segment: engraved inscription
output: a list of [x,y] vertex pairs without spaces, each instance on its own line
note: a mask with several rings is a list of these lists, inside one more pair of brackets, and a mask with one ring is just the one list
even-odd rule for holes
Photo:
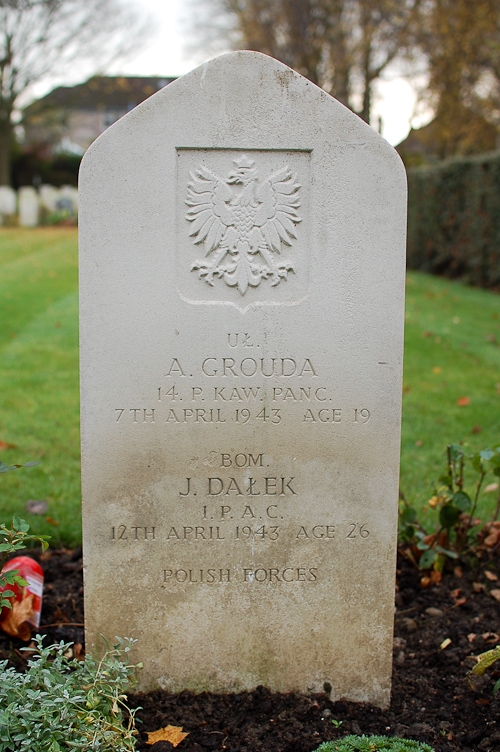
[[243,297],[249,288],[259,286],[262,280],[270,280],[273,287],[286,280],[289,272],[295,272],[292,261],[282,261],[275,258],[281,251],[283,245],[290,247],[296,238],[296,225],[302,220],[297,211],[300,206],[300,184],[288,165],[261,179],[254,160],[245,155],[233,160],[235,168],[224,178],[200,164],[191,175],[186,201],[188,208],[185,219],[190,223],[189,234],[195,244],[204,246],[205,259],[195,261],[190,270],[198,271],[199,277],[214,287],[214,277],[221,279],[229,286],[237,289]]
[[128,540],[143,541],[156,540],[156,527],[138,526],[127,526],[123,524],[111,527],[111,540],[116,541],[124,541]]
[[244,567],[240,570],[209,568],[204,569],[186,568],[171,568],[163,570],[162,587],[167,587],[178,584],[210,584],[235,582],[250,583],[309,583],[318,581],[318,567],[308,567],[292,566],[288,567]]

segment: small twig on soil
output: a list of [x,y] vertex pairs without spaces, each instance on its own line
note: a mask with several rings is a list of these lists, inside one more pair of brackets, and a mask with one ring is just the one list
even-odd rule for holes
[[397,609],[396,614],[398,616],[414,611],[419,609],[419,607],[417,606],[400,611],[401,610]]
[[57,622],[55,623],[44,625],[40,625],[39,629],[42,629],[54,627],[71,626],[78,627],[82,627],[86,626],[82,623]]

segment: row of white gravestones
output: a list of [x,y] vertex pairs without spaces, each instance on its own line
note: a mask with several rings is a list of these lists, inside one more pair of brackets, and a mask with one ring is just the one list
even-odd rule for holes
[[137,637],[141,687],[225,691],[249,689],[261,684],[278,691],[332,689],[332,697],[388,705],[390,690],[398,493],[405,261],[406,174],[397,153],[369,126],[319,88],[279,62],[256,52],[236,52],[213,60],[172,83],[113,125],[91,146],[83,160],[80,181],[80,254],[82,465],[86,626],[88,649],[96,651],[116,635]]
[[0,186],[0,226],[18,215],[19,226],[26,227],[34,227],[38,226],[43,211],[53,213],[65,211],[74,216],[78,213],[78,191],[75,187],[67,185],[60,188],[49,185],[41,185],[38,190],[31,186],[21,187],[18,192],[8,186]]

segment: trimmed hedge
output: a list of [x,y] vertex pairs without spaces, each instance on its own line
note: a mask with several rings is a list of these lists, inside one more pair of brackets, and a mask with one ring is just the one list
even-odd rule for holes
[[408,222],[408,267],[414,269],[461,280],[466,283],[485,288],[500,290],[500,152],[492,152],[474,157],[452,159],[435,166],[408,169],[409,199]]

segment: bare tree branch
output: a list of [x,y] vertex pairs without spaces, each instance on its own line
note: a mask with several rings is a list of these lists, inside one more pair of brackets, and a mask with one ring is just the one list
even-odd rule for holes
[[141,21],[132,7],[122,0],[0,0],[0,185],[9,183],[9,156],[12,138],[12,117],[19,97],[35,83],[49,76],[58,75],[63,77],[65,72],[82,63],[93,66],[94,72],[101,71],[112,62],[127,55],[147,38],[149,27],[149,20]]

